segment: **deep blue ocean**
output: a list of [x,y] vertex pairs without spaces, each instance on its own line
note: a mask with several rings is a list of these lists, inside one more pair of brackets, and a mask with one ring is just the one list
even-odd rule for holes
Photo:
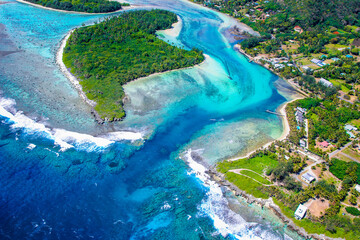
[[182,0],[134,0],[129,2],[141,9],[161,8],[175,12],[181,19],[181,30],[179,34],[160,32],[159,37],[175,45],[189,49],[195,47],[203,50],[207,57],[205,62],[193,68],[155,75],[129,83],[124,87],[128,100],[125,105],[127,116],[124,121],[98,125],[90,113],[90,107],[85,103],[71,83],[60,70],[56,62],[56,54],[65,35],[73,28],[99,21],[107,15],[91,15],[67,13],[46,10],[9,0],[0,2],[0,239],[302,239],[292,232],[270,211],[236,198],[230,191],[210,180],[205,169],[224,159],[244,154],[270,141],[280,137],[283,131],[282,121],[278,116],[265,113],[267,109],[275,111],[279,106],[295,96],[295,92],[285,82],[262,67],[248,61],[234,50],[235,41],[227,29],[238,24],[230,17]]

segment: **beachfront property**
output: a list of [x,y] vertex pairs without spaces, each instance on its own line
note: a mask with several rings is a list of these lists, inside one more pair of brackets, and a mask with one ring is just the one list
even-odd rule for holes
[[357,128],[349,124],[346,124],[344,128],[346,131],[357,131]]
[[304,114],[306,113],[306,109],[299,107],[297,107],[296,110],[295,115],[297,123],[299,124],[303,123],[305,118]]
[[303,174],[301,178],[307,183],[309,184],[317,179],[312,175],[310,173],[306,173],[304,174]]
[[355,189],[357,191],[360,193],[360,185],[356,184]]
[[307,207],[303,206],[305,205],[300,204],[296,210],[294,216],[295,214],[295,218],[298,220],[300,220],[304,218],[307,211]]
[[325,86],[328,87],[333,87],[333,84],[329,81],[323,78],[320,78],[319,83],[320,83]]

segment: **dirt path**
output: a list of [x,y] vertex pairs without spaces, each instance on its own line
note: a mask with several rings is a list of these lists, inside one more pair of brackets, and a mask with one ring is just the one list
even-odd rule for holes
[[269,181],[269,180],[265,178],[265,177],[258,173],[252,170],[248,169],[235,169],[231,170],[228,172],[232,172],[240,175],[251,179],[256,182],[263,185],[264,186],[272,186],[275,184],[266,184],[262,183],[251,177],[241,173],[242,170],[244,170],[252,172],[256,174]]

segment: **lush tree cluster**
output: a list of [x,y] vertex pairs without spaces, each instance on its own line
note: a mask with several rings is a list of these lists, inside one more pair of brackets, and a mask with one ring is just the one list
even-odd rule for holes
[[347,162],[337,159],[332,159],[330,163],[330,169],[329,167],[330,172],[336,176],[338,178],[346,182],[355,183],[360,184],[360,164],[355,162]]
[[122,105],[122,100],[124,96],[122,85],[132,80],[159,72],[193,66],[203,61],[204,57],[201,51],[194,49],[189,51],[175,47],[157,38],[155,32],[159,30],[171,28],[171,25],[177,21],[176,14],[163,10],[158,10],[146,11],[133,11],[123,14],[118,17],[109,18],[102,22],[94,25],[77,29],[70,37],[65,48],[63,59],[65,64],[79,79],[84,91],[89,99],[94,100],[97,104],[95,109],[101,118],[110,120],[121,119],[125,115]]
[[351,214],[355,216],[360,216],[360,212],[357,208],[353,207],[346,207],[346,211]]
[[123,5],[127,5],[129,4],[122,4],[116,1],[102,0],[82,0],[84,1],[76,0],[25,0],[27,1],[47,7],[57,9],[69,11],[85,12],[90,13],[102,13],[113,12],[121,9]]

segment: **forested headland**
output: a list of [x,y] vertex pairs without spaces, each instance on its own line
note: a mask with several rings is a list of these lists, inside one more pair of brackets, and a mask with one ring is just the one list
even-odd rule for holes
[[177,20],[176,14],[163,10],[154,10],[148,11],[143,10],[124,13],[117,17],[108,18],[101,23],[76,29],[69,38],[64,50],[63,60],[65,64],[78,79],[87,97],[97,103],[94,109],[102,119],[111,121],[123,118],[125,114],[123,107],[124,92],[122,85],[130,81],[156,73],[193,66],[203,61],[204,57],[201,51],[194,49],[190,51],[175,47],[157,38],[155,34],[157,30],[169,29]]
[[121,9],[123,5],[124,6],[130,4],[123,4],[116,1],[102,0],[82,0],[84,1],[76,0],[24,0],[26,1],[37,4],[47,7],[61,10],[81,12],[92,13],[103,13],[114,12]]

